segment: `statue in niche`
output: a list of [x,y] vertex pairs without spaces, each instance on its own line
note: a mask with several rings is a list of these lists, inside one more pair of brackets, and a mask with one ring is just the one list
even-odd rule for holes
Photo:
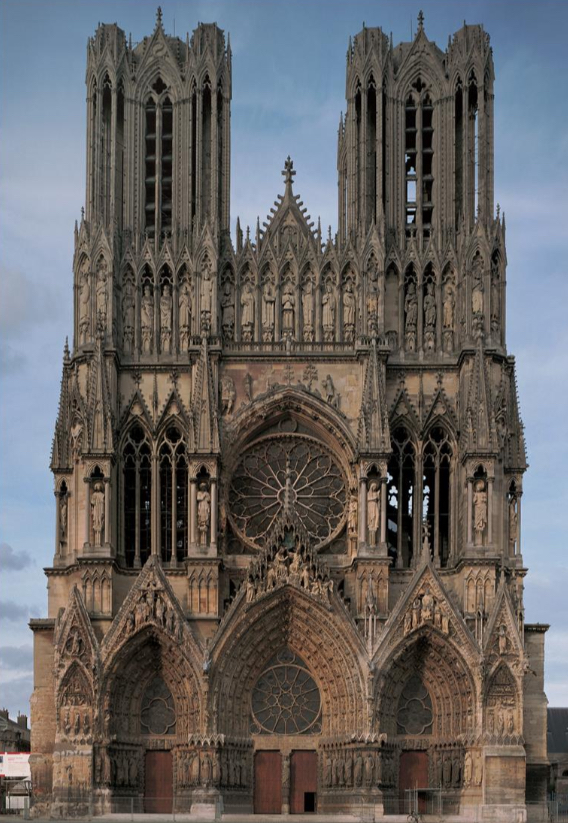
[[291,282],[287,282],[282,293],[282,329],[284,335],[293,336],[294,334],[295,318],[295,299],[294,288]]
[[313,317],[313,286],[312,282],[309,278],[305,283],[302,293],[302,307],[303,337],[306,342],[313,342],[314,338]]
[[483,282],[482,261],[478,255],[473,263],[473,278],[471,298],[472,313],[474,320],[474,327],[479,331],[483,325],[484,300],[483,293],[484,289]]
[[133,285],[130,280],[126,280],[124,288],[124,293],[122,303],[123,342],[125,353],[132,353],[134,341],[134,322],[135,305]]
[[105,260],[101,259],[97,267],[96,280],[96,307],[97,317],[101,317],[103,324],[106,319],[107,313],[107,302],[108,298],[107,291],[107,264]]
[[498,331],[500,323],[500,287],[498,266],[493,262],[491,269],[491,327],[493,331]]
[[517,501],[515,497],[511,497],[509,504],[509,543],[513,554],[515,547],[518,537],[518,518]]
[[430,621],[433,619],[433,615],[435,603],[434,599],[430,592],[429,588],[426,588],[425,592],[422,598],[422,621]]
[[264,342],[272,342],[274,335],[275,313],[275,290],[271,281],[267,280],[263,288],[262,303],[262,330]]
[[357,535],[357,523],[358,509],[357,498],[353,495],[350,500],[349,506],[348,517],[348,535]]
[[75,417],[70,433],[71,441],[71,450],[74,458],[78,458],[81,452],[82,446],[83,425],[81,420],[79,417]]
[[150,285],[145,284],[141,304],[141,321],[143,353],[151,353],[153,340],[154,314],[154,305],[153,296],[151,292]]
[[499,654],[502,656],[506,654],[508,645],[508,641],[506,627],[504,624],[501,624],[498,631],[498,646]]
[[246,281],[241,296],[241,322],[242,340],[245,342],[252,342],[254,334],[255,297],[251,283]]
[[91,496],[92,528],[93,526],[94,542],[94,546],[101,546],[102,535],[104,527],[105,494],[102,482],[96,482]]
[[463,782],[464,788],[468,788],[472,784],[473,768],[473,759],[471,754],[468,750],[465,755],[464,761],[464,765]]
[[363,760],[361,752],[357,751],[354,763],[354,785],[358,787],[362,786],[363,776]]
[[434,292],[434,285],[432,282],[428,282],[426,288],[426,293],[424,299],[424,311],[425,327],[428,329],[434,329],[436,325],[436,302]]
[[208,260],[205,262],[201,277],[200,297],[201,309],[201,332],[208,333],[211,327],[212,292],[213,286],[211,279],[210,264]]
[[444,286],[443,297],[443,337],[444,351],[451,352],[453,345],[454,316],[455,312],[455,298],[453,286],[449,282]]
[[160,320],[161,342],[161,349],[163,353],[171,353],[172,316],[172,311],[173,303],[171,293],[171,288],[169,284],[164,284],[163,291],[160,301]]
[[209,525],[211,509],[211,499],[206,482],[201,482],[197,495],[197,509],[198,529],[201,545],[206,545],[208,541],[207,536]]
[[354,341],[355,331],[356,299],[351,281],[347,281],[343,295],[343,314],[344,338],[346,342],[350,342]]
[[367,298],[367,303],[368,323],[369,333],[374,334],[378,332],[378,319],[379,297],[378,284],[373,282],[369,283],[369,292]]
[[335,340],[335,327],[336,305],[336,300],[333,288],[333,284],[331,280],[327,280],[324,293],[322,299],[322,319],[324,338],[325,342],[331,342]]
[[60,496],[59,503],[59,515],[60,535],[60,539],[62,542],[66,540],[67,530],[68,508],[67,497],[67,493],[65,493]]
[[475,484],[473,498],[473,511],[474,519],[475,545],[481,545],[483,540],[483,534],[487,525],[487,492],[484,480],[478,480]]
[[236,394],[235,385],[233,380],[230,376],[226,375],[221,378],[221,409],[223,415],[230,415],[234,405]]
[[180,344],[181,351],[187,351],[189,347],[189,342],[191,327],[191,294],[188,282],[184,281],[181,286],[179,294],[179,300],[178,307],[179,311],[178,316]]
[[405,335],[406,345],[409,351],[415,351],[416,347],[416,334],[418,311],[416,288],[415,282],[411,280],[408,285],[405,301]]
[[377,538],[377,534],[380,523],[380,514],[381,492],[379,484],[376,480],[370,482],[367,494],[367,521],[369,536],[369,543],[376,546]]
[[79,303],[79,323],[80,339],[82,344],[86,343],[90,327],[90,303],[91,291],[89,274],[87,261],[82,266]]
[[234,298],[232,284],[227,280],[224,285],[221,301],[222,327],[223,336],[226,341],[230,341],[234,339],[235,311]]

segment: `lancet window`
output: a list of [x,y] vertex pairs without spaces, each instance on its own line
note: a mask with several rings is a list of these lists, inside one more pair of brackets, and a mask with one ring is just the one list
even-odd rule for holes
[[151,553],[151,511],[152,471],[151,448],[147,437],[141,425],[134,425],[127,434],[123,448],[123,471],[122,478],[123,550],[126,566],[139,567],[145,563]]
[[433,200],[434,180],[433,170],[434,148],[434,136],[433,103],[424,83],[419,77],[413,85],[405,103],[405,133],[406,231],[408,238],[417,232],[422,232],[424,237],[429,237],[433,221],[434,204]]
[[450,552],[450,518],[451,496],[451,472],[452,448],[445,430],[438,426],[431,430],[424,446],[423,459],[423,522],[427,523],[430,544],[434,559],[438,561],[442,567],[447,565]]
[[176,426],[169,426],[159,450],[160,526],[160,543],[161,557],[164,562],[181,561],[187,557],[188,549],[188,465],[186,448],[179,431]]
[[389,462],[387,484],[387,538],[390,555],[395,559],[397,568],[410,567],[414,554],[414,523],[416,455],[413,443],[407,430],[400,426],[394,430],[392,438],[392,456]]
[[167,93],[167,87],[159,76],[154,83],[145,104],[145,227],[149,236],[164,235],[171,231],[172,219],[173,123],[173,108],[171,99]]

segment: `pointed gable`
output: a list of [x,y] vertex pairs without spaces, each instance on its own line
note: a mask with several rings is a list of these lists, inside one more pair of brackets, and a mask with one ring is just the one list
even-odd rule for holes
[[488,367],[480,338],[478,342],[471,370],[466,410],[465,409],[466,419],[464,422],[465,444],[468,453],[494,453],[497,448],[494,412]]
[[64,672],[71,664],[78,662],[87,670],[92,670],[99,665],[99,646],[90,621],[81,592],[77,586],[73,586],[68,603],[58,622],[56,633],[56,666],[60,672]]
[[391,447],[385,384],[385,363],[383,359],[379,360],[377,349],[376,338],[373,338],[366,369],[358,428],[358,440],[359,448],[362,452],[383,453],[390,452]]
[[95,351],[90,366],[87,414],[88,436],[88,451],[108,453],[113,451],[114,441],[112,401],[109,383],[106,361],[103,348],[104,333],[101,327],[98,327]]
[[191,412],[193,443],[192,450],[202,453],[215,453],[219,451],[219,417],[217,399],[217,395],[206,338],[203,336],[201,350],[195,369],[195,375],[192,398]]

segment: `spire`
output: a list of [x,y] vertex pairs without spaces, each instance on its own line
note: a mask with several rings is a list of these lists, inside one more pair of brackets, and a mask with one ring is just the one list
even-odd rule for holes
[[368,453],[385,453],[390,451],[390,437],[384,375],[384,364],[379,361],[376,344],[376,338],[373,337],[366,372],[358,428],[358,442],[360,451]]
[[66,337],[64,349],[63,363],[58,410],[52,446],[51,465],[52,470],[67,468],[70,462],[69,447],[69,431],[71,426],[71,422],[69,418],[69,381],[70,371],[68,342]]
[[219,449],[219,432],[217,398],[207,343],[207,337],[203,336],[200,356],[196,366],[195,380],[191,411],[193,427],[193,444],[195,451],[203,453],[217,453]]

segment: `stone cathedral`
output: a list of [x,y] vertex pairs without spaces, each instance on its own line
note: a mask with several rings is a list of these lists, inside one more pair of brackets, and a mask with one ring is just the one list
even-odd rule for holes
[[232,58],[229,42],[217,24],[201,24],[184,40],[166,34],[159,10],[153,33],[134,46],[117,25],[100,25],[87,47],[87,163],[85,208],[75,230],[73,348],[66,346],[52,456],[56,519],[53,563],[48,569],[49,616],[31,621],[35,642],[35,689],[32,699],[32,772],[36,812],[187,811],[203,814],[364,812],[371,819],[406,810],[411,789],[422,810],[435,798],[449,815],[479,806],[484,820],[523,820],[528,800],[540,800],[546,791],[546,699],[543,689],[544,625],[524,624],[521,505],[526,456],[512,356],[507,353],[505,220],[494,200],[494,71],[489,38],[480,25],[463,25],[443,50],[427,38],[422,14],[414,40],[396,45],[378,28],[365,28],[348,43],[345,116],[338,122],[338,233],[322,232],[297,193],[293,160],[285,159],[282,186],[265,222],[230,235],[230,115]]

